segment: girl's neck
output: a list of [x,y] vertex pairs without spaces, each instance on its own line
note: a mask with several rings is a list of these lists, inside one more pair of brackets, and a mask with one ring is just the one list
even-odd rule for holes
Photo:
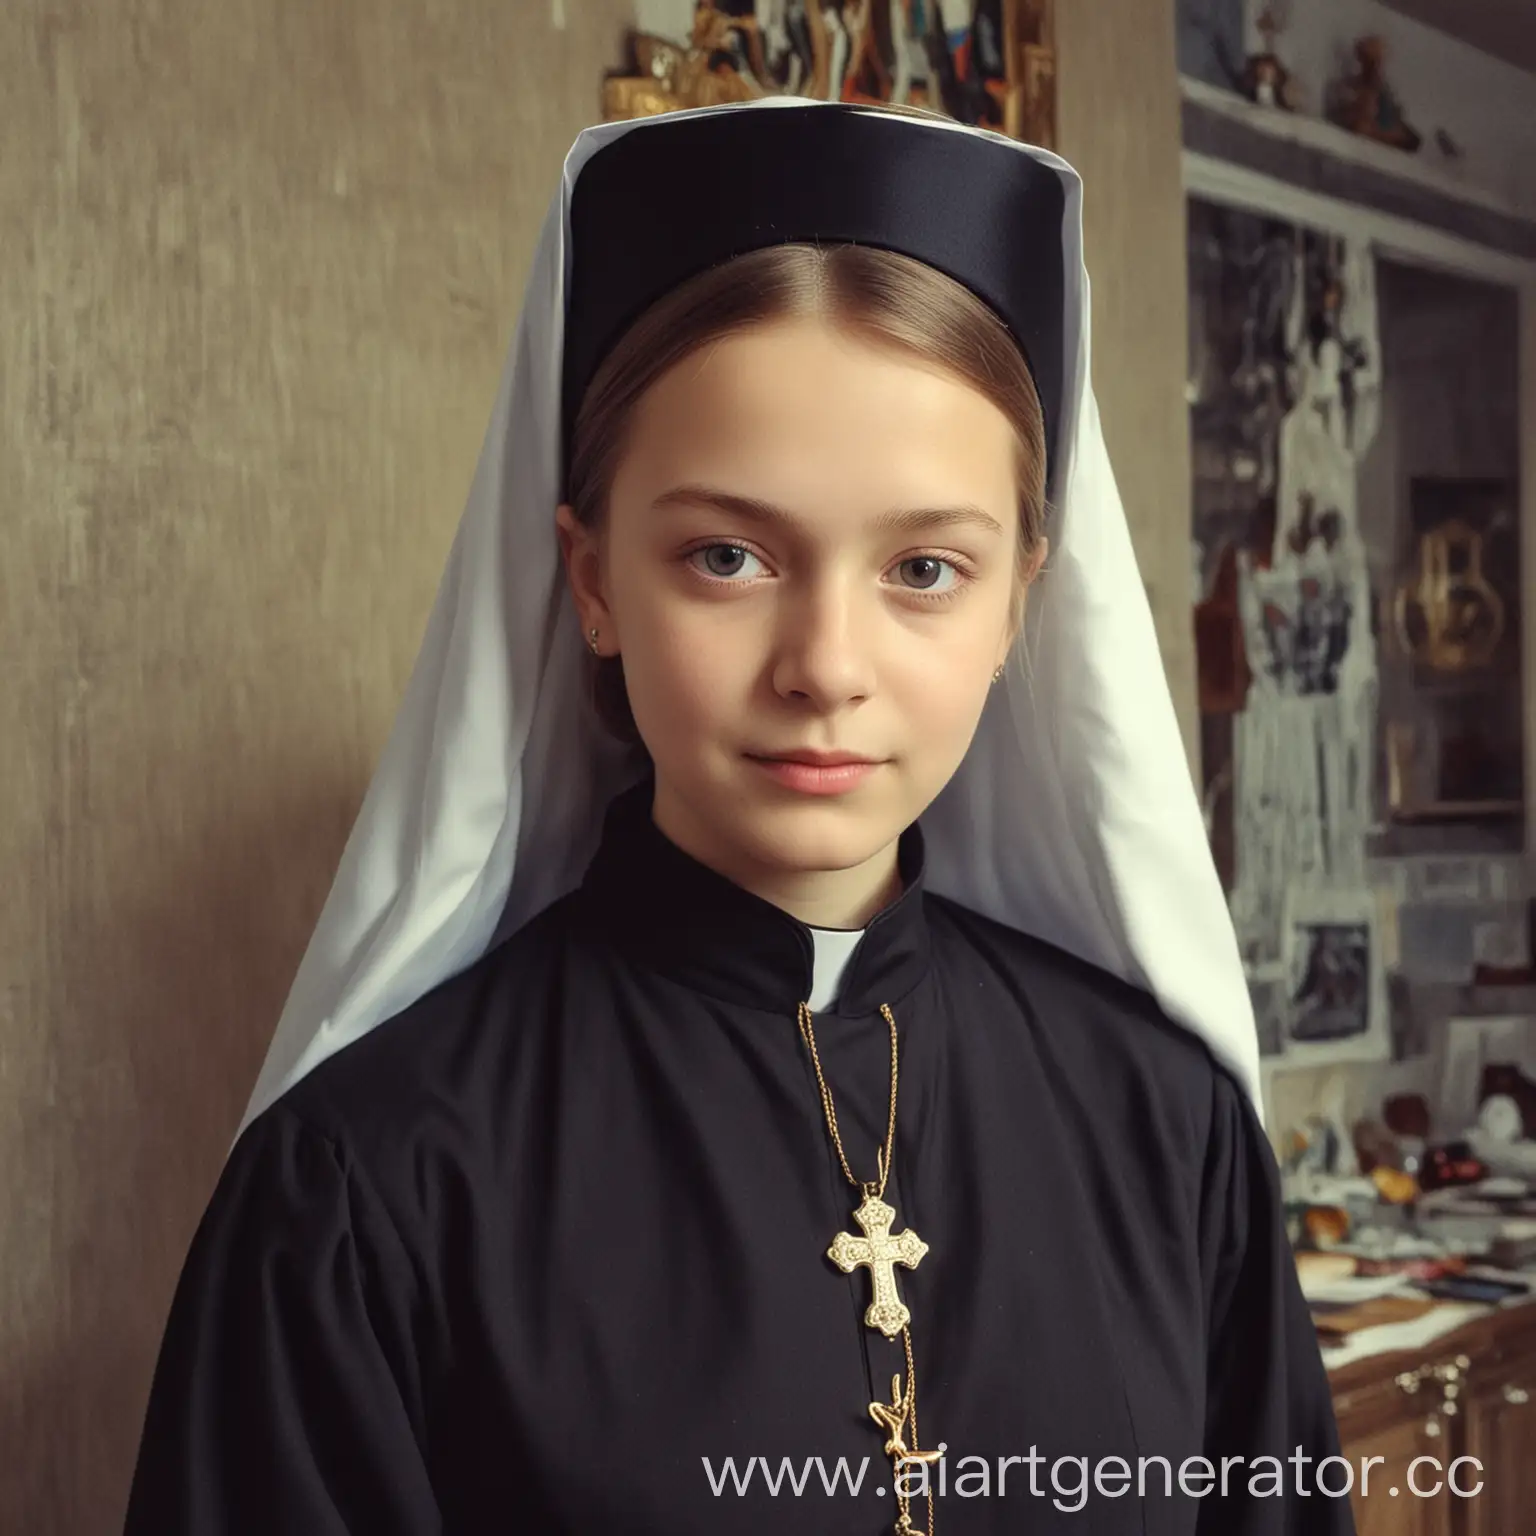
[[898,863],[898,843],[894,841],[861,864],[848,869],[824,870],[789,869],[761,864],[723,846],[674,799],[658,788],[651,813],[657,828],[687,854],[745,890],[812,927],[835,929],[860,929],[901,894],[902,886]]

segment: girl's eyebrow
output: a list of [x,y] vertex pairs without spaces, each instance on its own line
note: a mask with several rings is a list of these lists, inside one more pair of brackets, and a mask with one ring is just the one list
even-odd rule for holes
[[[752,522],[769,524],[793,530],[803,527],[806,521],[787,510],[760,499],[697,484],[686,484],[666,490],[651,503],[653,511],[686,507],[706,507]],[[969,525],[1000,535],[1004,532],[1002,524],[988,512],[975,505],[963,504],[955,506],[894,509],[881,513],[873,522],[878,531],[920,532],[948,526]]]

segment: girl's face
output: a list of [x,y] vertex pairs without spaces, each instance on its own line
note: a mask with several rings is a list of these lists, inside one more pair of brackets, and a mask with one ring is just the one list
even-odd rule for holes
[[[614,482],[605,533],[596,540],[561,507],[560,536],[584,631],[597,628],[603,655],[621,654],[633,715],[656,767],[656,823],[694,856],[752,888],[891,859],[895,841],[944,787],[968,750],[996,669],[1010,649],[1018,531],[1014,437],[1006,417],[982,395],[947,375],[809,320],[780,322],[720,341],[670,370],[639,401]],[[839,776],[789,767],[773,760],[805,753],[854,756],[868,765]]]

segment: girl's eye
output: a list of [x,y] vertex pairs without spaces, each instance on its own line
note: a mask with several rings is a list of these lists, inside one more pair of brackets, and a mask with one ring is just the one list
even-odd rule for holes
[[[693,549],[684,559],[702,574],[713,580],[736,584],[762,574],[766,568],[759,557],[743,546],[725,542],[718,542]],[[895,567],[901,574],[900,584],[906,589],[922,595],[950,596],[966,578],[953,561],[930,555],[908,558]]]
[[746,568],[747,562],[756,561],[757,557],[750,551],[740,546],[721,543],[702,547],[691,552],[687,559],[705,574],[716,579],[727,580],[756,573]]
[[[914,590],[927,592],[948,590],[959,577],[959,572],[951,562],[932,556],[921,556],[904,560],[897,568],[904,575],[904,584]],[[948,582],[943,582],[943,574],[947,571],[952,579]]]

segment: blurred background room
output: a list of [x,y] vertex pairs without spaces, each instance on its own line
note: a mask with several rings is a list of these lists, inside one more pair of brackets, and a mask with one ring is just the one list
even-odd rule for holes
[[119,1527],[153,1361],[173,1288],[404,685],[476,460],[539,223],[573,135],[589,122],[771,92],[922,105],[1057,149],[1084,174],[1097,393],[1209,832],[1246,960],[1264,1054],[1267,1123],[1284,1173],[1291,1232],[1352,1456],[1477,1455],[1500,1470],[1483,1497],[1357,1501],[1361,1532],[1516,1536],[1536,1515],[1536,946],[1533,942],[1536,593],[1536,0],[484,0],[11,0],[0,11],[5,153],[0,168],[0,1536],[98,1536]]

